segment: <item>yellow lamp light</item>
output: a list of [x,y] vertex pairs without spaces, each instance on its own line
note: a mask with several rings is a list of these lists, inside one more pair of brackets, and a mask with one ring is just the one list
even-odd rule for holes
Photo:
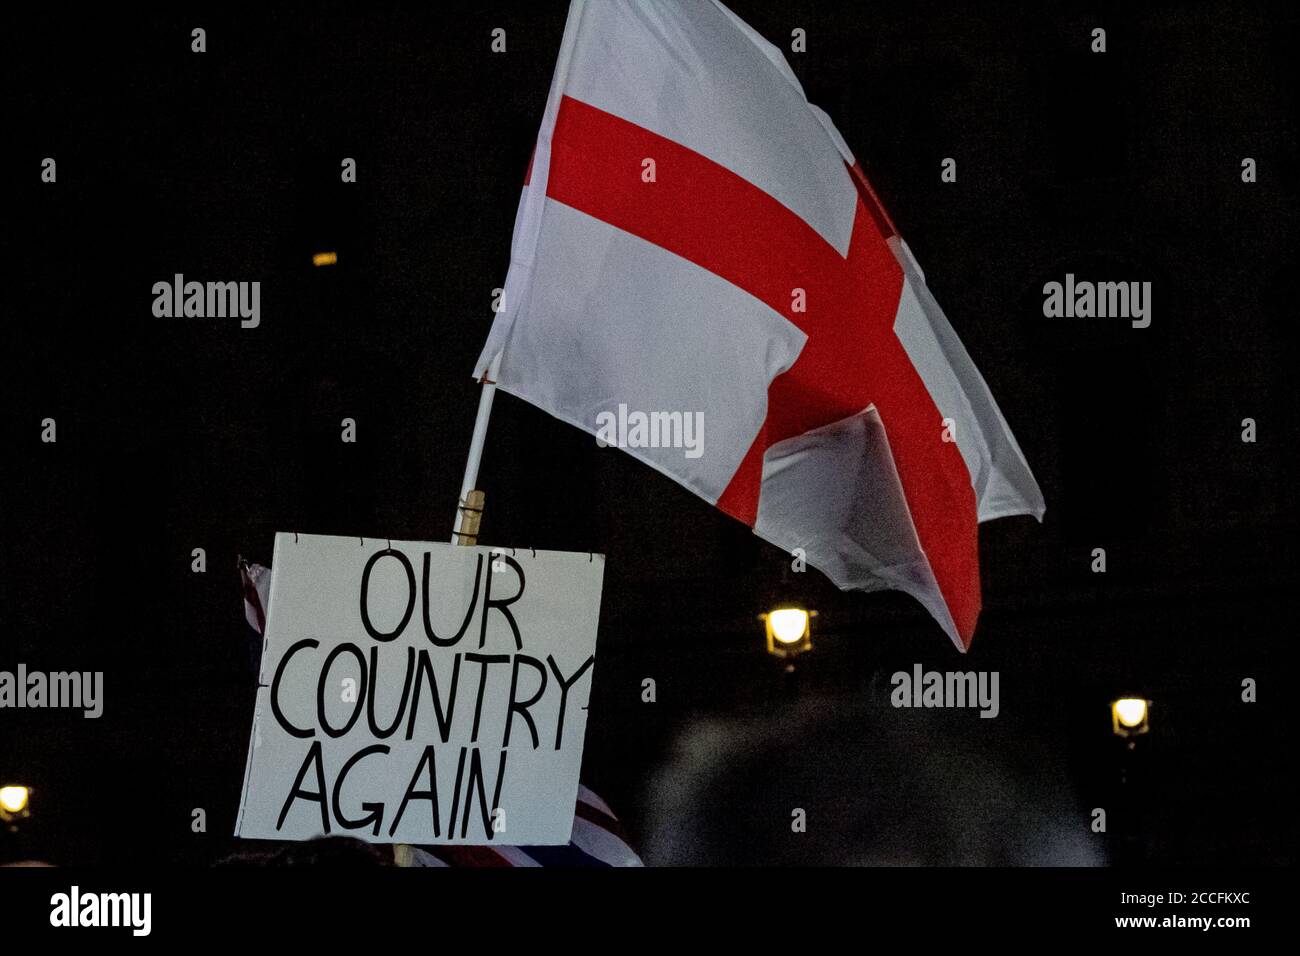
[[1150,703],[1147,699],[1135,697],[1116,698],[1111,704],[1113,729],[1116,736],[1131,737],[1149,732],[1149,717]]
[[792,604],[775,608],[760,617],[765,625],[768,652],[778,657],[792,657],[811,649],[811,619],[818,613]]
[[319,252],[312,255],[312,262],[314,266],[319,267],[333,265],[337,263],[337,253],[332,251],[327,252]]
[[0,815],[6,816],[11,815],[17,815],[25,811],[29,803],[30,791],[28,787],[15,785],[0,786]]
[[809,616],[807,610],[800,608],[791,607],[773,610],[769,615],[769,621],[774,639],[782,644],[792,644],[801,640],[809,630]]

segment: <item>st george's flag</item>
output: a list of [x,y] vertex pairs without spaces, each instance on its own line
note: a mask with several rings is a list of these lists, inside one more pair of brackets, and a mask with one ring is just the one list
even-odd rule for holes
[[611,416],[638,413],[665,432],[684,415],[704,425],[692,455],[668,441],[623,435],[620,445],[789,553],[799,550],[842,589],[899,589],[918,599],[962,651],[969,647],[981,606],[977,524],[986,519],[1045,511],[1038,485],[987,386],[926,285],[925,278],[828,115],[808,101],[782,54],[717,0],[573,0],[542,124],[518,211],[504,296],[474,374],[564,420],[606,439]]

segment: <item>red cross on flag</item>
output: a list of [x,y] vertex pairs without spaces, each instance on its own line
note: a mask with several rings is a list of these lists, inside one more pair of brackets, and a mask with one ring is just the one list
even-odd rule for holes
[[625,450],[679,482],[787,552],[799,550],[843,589],[900,589],[919,599],[962,651],[968,649],[981,606],[977,522],[1001,516],[1044,513],[1042,495],[988,388],[929,291],[918,267],[827,115],[809,103],[783,56],[717,0],[573,0],[531,168],[518,211],[504,296],[475,375],[484,377],[498,355],[497,386]]

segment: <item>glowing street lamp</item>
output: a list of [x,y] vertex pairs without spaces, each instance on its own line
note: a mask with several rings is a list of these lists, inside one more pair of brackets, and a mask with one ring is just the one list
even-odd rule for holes
[[1144,698],[1132,697],[1114,699],[1111,704],[1113,731],[1117,736],[1128,738],[1147,733],[1149,729],[1149,717],[1150,701]]
[[794,657],[811,649],[811,619],[818,613],[796,605],[784,605],[759,616],[764,621],[768,653],[780,658]]
[[12,785],[0,786],[0,820],[7,823],[27,816],[30,796],[30,790],[27,786]]

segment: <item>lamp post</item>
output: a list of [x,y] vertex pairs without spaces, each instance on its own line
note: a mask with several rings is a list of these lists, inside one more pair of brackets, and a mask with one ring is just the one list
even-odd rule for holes
[[[791,562],[782,562],[779,580],[773,589],[768,591],[769,610],[757,616],[763,622],[767,654],[782,662],[783,688],[787,695],[797,694],[797,676],[795,659],[812,650],[812,619],[817,616],[817,611],[809,609],[803,601],[804,588],[795,584]],[[802,570],[802,557],[796,557],[796,561]]]
[[1136,782],[1138,739],[1150,732],[1150,719],[1151,701],[1143,696],[1123,696],[1111,700],[1112,733],[1125,744],[1119,756],[1119,820],[1118,863],[1141,862],[1145,855],[1144,822],[1139,812],[1140,801]]

